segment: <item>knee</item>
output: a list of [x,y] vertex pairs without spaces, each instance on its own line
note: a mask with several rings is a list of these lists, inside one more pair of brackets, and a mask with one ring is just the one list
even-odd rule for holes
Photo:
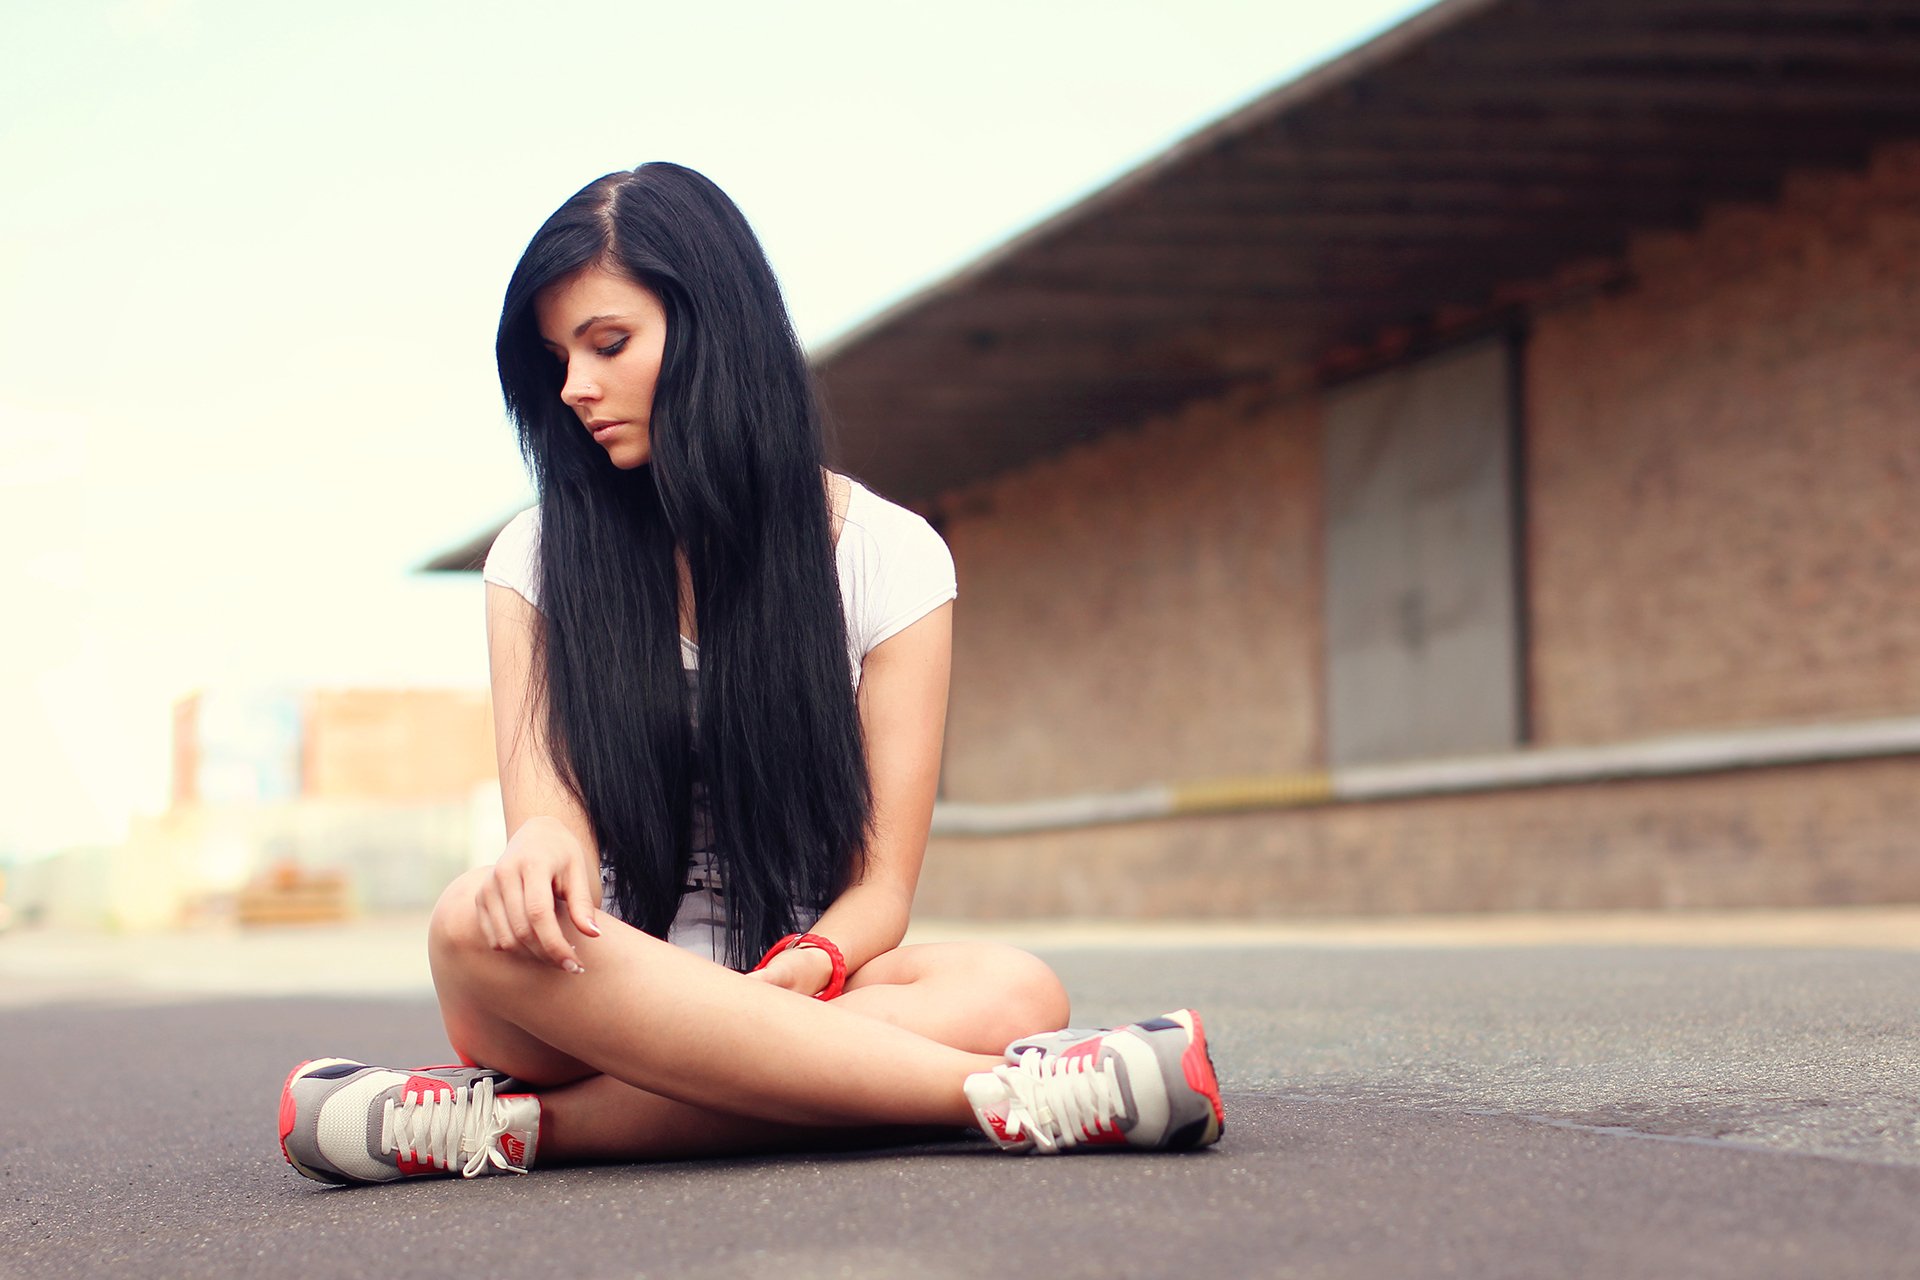
[[492,951],[479,922],[476,899],[489,868],[476,868],[460,875],[445,889],[435,905],[429,922],[428,939],[430,955],[438,960]]
[[982,970],[980,990],[997,993],[995,1003],[1000,1023],[995,1037],[1002,1043],[1040,1032],[1063,1028],[1071,1015],[1068,995],[1059,978],[1045,962],[1030,953],[1013,947],[994,945],[977,958]]

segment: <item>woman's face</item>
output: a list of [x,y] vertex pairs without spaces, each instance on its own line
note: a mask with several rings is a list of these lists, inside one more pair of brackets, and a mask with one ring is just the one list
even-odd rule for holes
[[665,307],[653,292],[623,276],[592,266],[539,291],[534,302],[541,341],[566,369],[561,397],[617,468],[632,469],[646,464],[651,456],[649,420],[667,332]]

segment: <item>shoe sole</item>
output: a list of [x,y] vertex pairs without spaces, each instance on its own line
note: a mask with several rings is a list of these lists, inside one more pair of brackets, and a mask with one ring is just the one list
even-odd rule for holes
[[279,1111],[280,1147],[287,1162],[297,1172],[310,1179],[331,1184],[341,1184],[342,1180],[339,1176],[316,1171],[304,1165],[291,1154],[286,1142],[297,1122],[297,1109],[292,1090],[294,1083],[311,1068],[353,1063],[352,1059],[320,1058],[302,1061],[291,1070],[283,1086]]

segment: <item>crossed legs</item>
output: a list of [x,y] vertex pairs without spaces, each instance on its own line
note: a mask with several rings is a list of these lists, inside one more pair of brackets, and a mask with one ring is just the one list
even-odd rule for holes
[[1010,1040],[1065,1024],[1067,1001],[1058,981],[1040,961],[1009,948],[964,944],[905,947],[875,959],[854,975],[840,999],[824,1003],[740,975],[602,915],[600,938],[585,937],[562,922],[586,972],[578,976],[490,948],[472,915],[473,885],[463,876],[444,894],[430,929],[429,952],[448,1038],[462,1055],[540,1087],[545,1128],[542,1160],[658,1158],[794,1146],[818,1138],[818,1126],[962,1126],[973,1122],[961,1085],[967,1074],[991,1069]]

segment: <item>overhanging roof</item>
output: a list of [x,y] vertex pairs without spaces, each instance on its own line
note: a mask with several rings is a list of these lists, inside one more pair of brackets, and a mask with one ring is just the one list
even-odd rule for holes
[[1861,165],[1878,142],[1920,135],[1920,0],[1446,0],[1345,56],[1264,96],[943,281],[870,320],[818,352],[813,360],[839,427],[838,461],[888,493],[914,503],[1251,377],[1323,366],[1331,354],[1459,312],[1483,312],[1570,263],[1618,258],[1635,232],[1693,226],[1710,204],[1771,199],[1791,168]]
[[[1376,39],[1239,109],[1077,204],[823,347],[812,357],[837,428],[835,461],[894,497],[913,504],[1250,378],[1329,368],[1341,353],[1376,347],[1382,334],[1429,331],[1441,317],[1496,312],[1570,264],[1618,259],[1635,232],[1692,227],[1711,204],[1772,199],[1790,169],[1860,166],[1878,143],[1920,135],[1920,0],[1443,0]],[[435,558],[427,568],[476,568],[497,527]]]

